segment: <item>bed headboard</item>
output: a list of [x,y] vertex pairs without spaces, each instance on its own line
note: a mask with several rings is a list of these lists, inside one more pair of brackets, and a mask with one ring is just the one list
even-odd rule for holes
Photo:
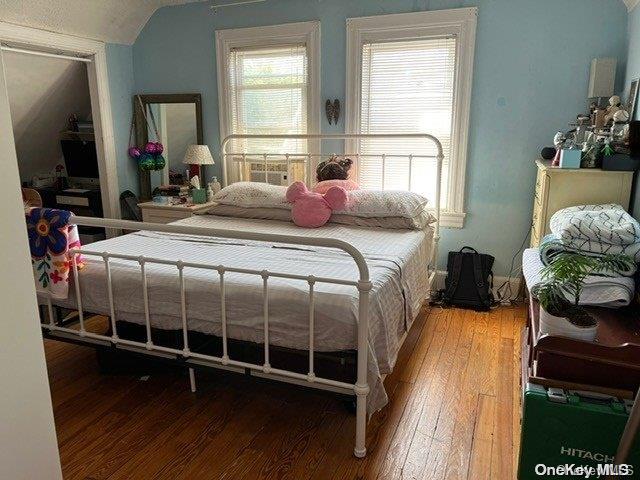
[[[238,134],[226,136],[221,143],[221,156],[223,167],[223,182],[225,186],[238,181],[254,181],[274,184],[287,185],[293,181],[300,180],[310,185],[314,182],[315,165],[324,157],[328,157],[327,153],[321,153],[322,142],[329,140],[344,140],[348,147],[345,151],[358,151],[359,140],[365,139],[414,140],[422,140],[436,147],[436,155],[429,155],[391,152],[376,154],[344,153],[344,157],[353,158],[357,167],[360,158],[380,158],[383,172],[387,163],[400,160],[408,161],[408,169],[412,171],[412,162],[417,159],[434,159],[436,167],[434,210],[439,224],[440,216],[440,204],[442,173],[442,166],[444,158],[442,145],[438,138],[433,135],[425,133],[391,134],[339,134],[276,134],[272,135]],[[261,148],[256,146],[254,151],[248,151],[241,142],[254,139],[259,144],[259,140],[273,140],[275,139],[307,142],[307,153],[288,153],[296,150],[290,145],[285,146],[290,152],[257,151]],[[411,179],[409,174],[407,189],[410,187]]]

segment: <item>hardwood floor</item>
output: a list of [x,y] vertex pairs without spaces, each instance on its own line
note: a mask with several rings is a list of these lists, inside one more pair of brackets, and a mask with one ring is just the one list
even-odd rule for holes
[[368,456],[360,461],[352,456],[355,417],[347,412],[340,399],[330,394],[218,372],[198,373],[198,394],[190,393],[187,375],[174,371],[152,375],[146,380],[129,375],[99,375],[93,349],[46,340],[46,351],[64,479],[328,479],[514,479],[519,439],[519,337],[526,313],[524,307],[502,307],[486,314],[456,309],[425,309],[411,330],[393,373],[385,381],[391,402],[369,420],[367,435]]

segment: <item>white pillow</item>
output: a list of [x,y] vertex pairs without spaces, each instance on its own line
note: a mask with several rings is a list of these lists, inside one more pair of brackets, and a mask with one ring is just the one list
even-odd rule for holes
[[393,216],[385,217],[362,217],[351,215],[333,214],[330,218],[328,223],[332,223],[373,228],[396,229],[424,230],[436,220],[425,208],[422,213],[415,217],[410,218]]
[[282,208],[256,207],[243,207],[232,205],[217,204],[213,206],[205,211],[200,213],[209,215],[253,219],[260,219],[286,221],[291,221],[291,211]]
[[348,215],[367,218],[386,217],[393,217],[416,218],[423,214],[428,201],[425,197],[408,191],[353,190],[348,192],[349,201],[347,207],[343,210],[334,212],[334,214],[343,215]]
[[287,187],[267,184],[258,182],[236,182],[224,188],[214,195],[213,201],[225,205],[230,205],[248,208],[274,208],[291,209],[291,205],[286,201],[286,193]]
[[[330,222],[351,225],[367,226],[383,228],[398,228],[423,229],[435,220],[426,210],[428,199],[412,192],[402,191],[355,190],[348,192],[349,203],[345,209],[333,212]],[[272,209],[291,210],[291,204],[286,201],[286,187],[257,182],[237,182],[226,187],[216,194],[212,200],[220,205],[212,208],[207,212],[215,215],[284,220],[290,216],[289,212],[280,214]]]
[[[330,217],[328,223],[374,228],[397,229],[406,229],[421,230],[426,228],[436,220],[425,208],[421,214],[416,217],[411,218],[401,217],[361,217],[350,215],[345,215],[335,214]],[[291,222],[291,215],[290,211],[279,208],[265,208],[257,207],[253,208],[219,204],[213,206],[200,214],[206,214],[220,216],[253,219],[277,220],[280,221]]]

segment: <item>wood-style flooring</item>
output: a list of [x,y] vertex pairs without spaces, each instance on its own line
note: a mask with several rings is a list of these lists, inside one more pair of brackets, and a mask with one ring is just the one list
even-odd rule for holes
[[391,401],[368,422],[366,459],[352,457],[355,417],[346,410],[341,400],[331,394],[219,372],[198,374],[198,393],[190,393],[188,375],[175,371],[155,374],[146,379],[130,375],[99,375],[93,349],[47,340],[45,344],[64,479],[324,479],[514,479],[519,440],[520,405],[519,382],[519,339],[526,312],[524,307],[501,307],[486,314],[456,309],[425,308],[408,335],[393,373],[384,381]]

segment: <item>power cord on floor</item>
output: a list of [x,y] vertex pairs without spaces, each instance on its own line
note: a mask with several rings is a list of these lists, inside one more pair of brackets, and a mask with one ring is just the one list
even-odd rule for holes
[[[510,304],[517,300],[517,293],[514,295],[511,285],[511,280],[514,275],[514,267],[516,258],[523,250],[527,240],[529,238],[533,224],[530,224],[526,234],[518,250],[514,254],[511,261],[509,273],[506,281],[501,284],[496,290],[496,301],[501,304]],[[520,267],[516,273],[519,275],[522,269]]]

